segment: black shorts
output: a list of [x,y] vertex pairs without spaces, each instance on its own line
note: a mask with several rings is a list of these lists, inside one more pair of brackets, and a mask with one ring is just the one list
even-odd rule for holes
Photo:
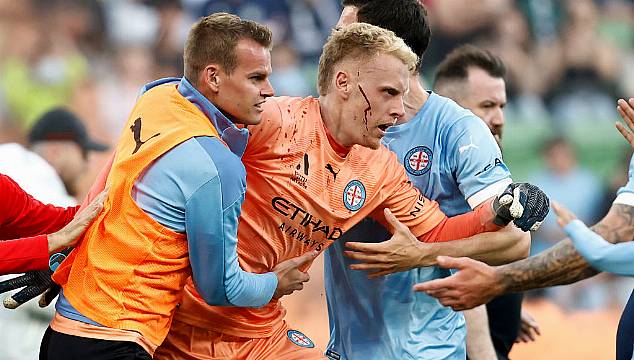
[[634,291],[633,291],[624,309],[619,322],[616,343],[616,360],[631,360],[634,346]]
[[116,341],[96,339],[73,336],[57,332],[48,327],[43,337],[40,349],[40,360],[84,360],[88,359],[95,360],[151,360],[152,358],[141,346],[133,342],[125,341]]

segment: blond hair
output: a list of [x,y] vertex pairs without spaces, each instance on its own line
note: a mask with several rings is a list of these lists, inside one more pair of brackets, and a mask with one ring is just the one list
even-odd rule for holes
[[355,23],[338,30],[333,30],[324,47],[319,61],[318,80],[318,87],[320,95],[324,95],[328,93],[334,72],[335,65],[347,59],[352,58],[360,61],[367,60],[378,54],[389,54],[395,56],[400,60],[408,67],[410,71],[415,71],[418,61],[417,55],[406,45],[402,39],[398,37],[391,31],[372,25],[365,23]]
[[249,20],[244,20],[235,15],[226,13],[214,13],[201,19],[192,26],[185,43],[183,59],[184,59],[184,76],[196,86],[199,73],[210,63],[217,63],[227,74],[231,74],[237,65],[237,56],[235,50],[238,41],[244,38],[252,39],[264,47],[269,48],[271,44],[272,34],[268,27]]

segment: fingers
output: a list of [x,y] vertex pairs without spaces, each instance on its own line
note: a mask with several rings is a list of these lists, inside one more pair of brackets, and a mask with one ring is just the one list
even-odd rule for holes
[[294,267],[299,267],[309,262],[314,260],[318,254],[318,252],[313,250],[293,259],[295,264],[294,263]]
[[[367,263],[382,263],[385,259],[383,256],[375,253],[362,252],[348,251],[344,251],[344,255],[354,260]],[[358,264],[352,264],[351,267],[353,266]]]
[[626,129],[625,126],[618,122],[616,122],[615,125],[617,129],[622,135],[630,144],[630,145],[634,147],[634,134]]
[[518,186],[513,189],[513,197],[511,205],[509,208],[510,213],[512,217],[517,219],[521,217],[524,211],[524,208],[521,203],[521,196],[520,194],[521,190],[520,186]]
[[380,253],[383,248],[383,243],[374,243],[352,242],[346,242],[345,245],[348,249],[359,252],[372,253]]
[[43,308],[47,306],[56,298],[62,288],[58,285],[54,285],[47,290],[40,297],[38,304],[41,308]]
[[353,270],[386,270],[393,267],[389,264],[381,263],[358,263],[356,264],[352,264],[348,267]]
[[557,222],[560,227],[564,227],[573,220],[577,218],[572,212],[556,201],[552,201],[551,206],[555,213],[557,217]]
[[389,208],[385,208],[384,211],[384,215],[388,225],[390,227],[390,231],[393,235],[398,229],[405,227],[405,225],[398,220],[393,214]]
[[10,291],[30,285],[32,281],[32,277],[28,273],[23,275],[10,279],[0,282],[0,293],[2,293]]
[[451,288],[452,288],[452,284],[454,280],[453,275],[445,278],[428,281],[421,283],[416,284],[412,287],[414,291],[430,293],[437,292]]
[[617,110],[630,129],[634,129],[634,98],[630,98],[628,102],[623,99],[619,99],[617,102]]
[[499,203],[504,206],[507,206],[512,203],[513,199],[513,196],[509,194],[505,194],[501,196],[499,200]]
[[3,303],[5,308],[14,309],[27,302],[44,292],[48,286],[47,284],[36,284],[38,285],[29,286],[25,288],[17,293],[5,299]]
[[465,257],[456,258],[448,256],[438,256],[437,261],[439,266],[446,269],[463,269],[467,267],[471,263],[477,263],[477,261],[469,258]]

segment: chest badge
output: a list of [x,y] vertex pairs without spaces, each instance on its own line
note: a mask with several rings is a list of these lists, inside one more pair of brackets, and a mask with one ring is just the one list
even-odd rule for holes
[[407,152],[404,158],[404,165],[407,172],[413,175],[418,176],[422,175],[426,173],[431,169],[433,154],[429,148],[425,146],[418,146],[413,148]]
[[304,334],[302,332],[295,330],[289,330],[288,329],[287,334],[288,339],[296,345],[305,348],[314,348],[314,342]]
[[343,197],[343,201],[345,206],[348,210],[355,211],[359,210],[363,205],[365,201],[366,197],[366,191],[364,185],[360,181],[356,180],[351,180],[346,186],[344,190]]

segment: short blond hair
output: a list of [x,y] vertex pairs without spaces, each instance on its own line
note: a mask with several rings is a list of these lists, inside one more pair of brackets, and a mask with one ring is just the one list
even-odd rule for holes
[[411,72],[415,71],[418,61],[417,55],[406,45],[402,39],[398,37],[391,31],[372,25],[365,23],[353,23],[341,29],[333,30],[324,47],[319,61],[318,80],[318,88],[320,96],[328,93],[334,72],[335,65],[350,57],[359,60],[366,60],[378,54],[389,54],[394,56],[401,60],[408,68]]
[[245,38],[252,39],[264,47],[270,48],[271,44],[272,34],[269,28],[253,21],[242,19],[236,15],[225,13],[214,13],[201,19],[192,26],[185,43],[183,58],[184,58],[184,76],[195,85],[197,82],[199,73],[210,63],[218,63],[227,74],[231,74],[237,65],[236,46],[239,40]]

